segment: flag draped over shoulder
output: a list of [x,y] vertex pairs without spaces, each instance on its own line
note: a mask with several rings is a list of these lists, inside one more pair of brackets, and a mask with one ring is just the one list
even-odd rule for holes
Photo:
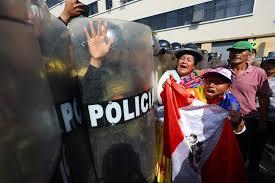
[[212,183],[218,183],[222,182],[229,183],[241,183],[246,182],[246,178],[244,165],[237,141],[234,134],[230,123],[227,119],[228,111],[217,105],[213,104],[209,105],[197,99],[191,94],[190,89],[186,90],[183,85],[179,85],[172,80],[171,83],[165,85],[165,87],[161,95],[165,110],[164,111],[164,127],[163,136],[164,142],[163,151],[164,155],[172,160],[172,180],[173,182]]

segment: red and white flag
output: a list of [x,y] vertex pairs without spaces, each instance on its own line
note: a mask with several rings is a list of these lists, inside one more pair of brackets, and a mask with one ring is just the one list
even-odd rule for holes
[[222,183],[242,183],[247,182],[245,172],[243,159],[235,136],[229,120],[227,120],[228,113],[229,112],[217,105],[209,105],[197,99],[192,95],[182,86],[172,81],[171,85],[166,84],[164,90],[161,95],[165,110],[164,113],[164,150],[163,148],[164,155],[172,160],[172,182],[189,183]]

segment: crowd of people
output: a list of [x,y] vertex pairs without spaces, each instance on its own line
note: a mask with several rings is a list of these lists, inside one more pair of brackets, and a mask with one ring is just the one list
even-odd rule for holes
[[[196,65],[204,59],[203,55],[199,47],[193,43],[188,43],[174,53],[178,61],[175,69],[166,71],[161,77],[159,81],[157,90],[158,94],[158,103],[161,105],[166,103],[166,98],[162,98],[161,94],[166,87],[171,87],[171,82],[184,87],[189,94],[195,98],[207,104],[214,104],[228,111],[228,120],[230,121],[232,132],[230,135],[235,137],[230,140],[236,141],[240,151],[241,161],[246,172],[248,182],[258,182],[257,178],[261,157],[268,135],[268,126],[275,121],[275,52],[270,52],[261,65],[262,68],[251,65],[255,50],[252,44],[247,41],[239,41],[227,49],[229,56],[228,64],[223,67],[219,67],[202,70],[196,70]],[[107,38],[107,21],[102,24],[99,18],[97,32],[93,25],[93,20],[91,20],[90,27],[90,31],[83,29],[86,36],[89,50],[91,57],[90,64],[88,72],[94,72],[101,67],[103,58],[106,56],[110,49],[113,41]],[[72,0],[65,3],[65,8],[59,18],[66,25],[71,17],[78,16],[84,12],[82,3],[78,3]],[[233,165],[229,161],[227,166]],[[246,179],[240,179],[242,183]],[[217,166],[221,162],[216,162]],[[226,143],[235,143],[229,141]]]
[[[177,68],[166,72],[162,75],[159,82],[158,90],[159,96],[162,90],[164,83],[170,81],[169,76],[173,78],[177,83],[182,84],[187,88],[196,88],[193,92],[194,96],[209,104],[216,104],[229,111],[229,118],[232,123],[233,131],[239,144],[243,159],[246,164],[249,182],[257,182],[256,178],[259,170],[259,164],[266,140],[267,136],[267,130],[268,122],[275,121],[272,115],[274,112],[274,102],[272,102],[274,93],[274,86],[272,86],[274,73],[274,53],[271,52],[263,64],[263,68],[265,68],[266,72],[261,68],[251,65],[251,55],[254,51],[252,44],[247,41],[239,41],[229,48],[229,63],[224,67],[219,67],[202,71],[195,71],[195,65],[202,60],[202,55],[197,47],[193,44],[186,44],[182,49],[178,50],[175,54],[178,59]],[[160,96],[159,103],[162,103]],[[256,100],[259,104],[258,108]]]
[[[176,70],[170,70],[164,73],[161,77],[158,84],[159,102],[162,105],[161,93],[164,87],[173,80],[179,85],[183,86],[187,89],[194,89],[189,91],[192,95],[198,99],[208,104],[215,104],[228,111],[228,118],[231,122],[232,128],[232,135],[235,134],[235,140],[238,142],[243,161],[243,166],[247,168],[249,181],[256,181],[255,177],[259,169],[259,164],[267,136],[267,122],[272,120],[270,115],[268,119],[268,110],[274,110],[274,106],[270,105],[270,96],[273,105],[272,88],[274,93],[274,53],[270,53],[265,62],[264,66],[265,70],[261,68],[252,65],[248,62],[250,55],[253,51],[253,47],[249,41],[241,41],[236,43],[228,49],[229,53],[229,63],[226,68],[220,67],[197,71],[195,67],[197,63],[202,61],[203,56],[198,47],[194,43],[187,44],[176,52],[175,55],[178,59]],[[101,66],[102,59],[108,52],[112,44],[112,40],[108,40],[106,36],[107,32],[107,21],[102,27],[100,19],[97,34],[93,26],[93,22],[91,19],[91,33],[84,29],[85,34],[88,41],[89,49],[91,56],[91,60],[90,65],[96,68]],[[257,99],[260,107],[257,107]]]

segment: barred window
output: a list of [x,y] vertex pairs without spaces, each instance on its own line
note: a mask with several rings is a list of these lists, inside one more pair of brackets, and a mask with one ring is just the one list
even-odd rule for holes
[[108,10],[112,8],[112,0],[105,0],[106,6],[106,10]]

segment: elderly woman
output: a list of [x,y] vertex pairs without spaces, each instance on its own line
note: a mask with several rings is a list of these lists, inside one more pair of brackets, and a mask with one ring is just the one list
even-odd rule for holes
[[[167,79],[169,79],[170,75],[173,75],[173,78],[177,81],[175,82],[183,84],[188,88],[193,88],[199,86],[202,82],[201,76],[199,78],[199,73],[195,70],[195,66],[203,59],[203,55],[199,49],[196,44],[188,43],[184,47],[179,49],[175,54],[178,60],[177,62],[177,66],[175,70],[167,70],[161,77],[159,81],[157,90],[158,100],[159,104],[162,104],[162,100],[160,94],[163,90],[163,86]],[[162,153],[163,153],[162,149],[163,145],[163,135],[162,131],[163,127],[163,123],[158,123],[158,133],[157,137],[158,143],[158,164],[159,166],[157,174],[157,178],[159,183],[166,182],[171,182],[171,162],[169,158],[164,157]],[[163,122],[164,118],[164,110],[163,106],[159,106],[157,110],[158,120]]]
[[200,85],[202,81],[200,76],[199,75],[198,71],[195,70],[195,66],[196,66],[198,62],[202,61],[203,57],[203,55],[197,45],[193,43],[188,43],[182,48],[178,50],[175,54],[178,60],[176,69],[174,70],[169,70],[164,73],[161,77],[159,81],[158,88],[157,93],[158,91],[158,102],[162,105],[162,101],[160,95],[163,89],[162,86],[166,81],[169,77],[169,75],[173,75],[173,77],[176,81],[178,83],[184,84],[187,88],[191,88],[196,87]]

